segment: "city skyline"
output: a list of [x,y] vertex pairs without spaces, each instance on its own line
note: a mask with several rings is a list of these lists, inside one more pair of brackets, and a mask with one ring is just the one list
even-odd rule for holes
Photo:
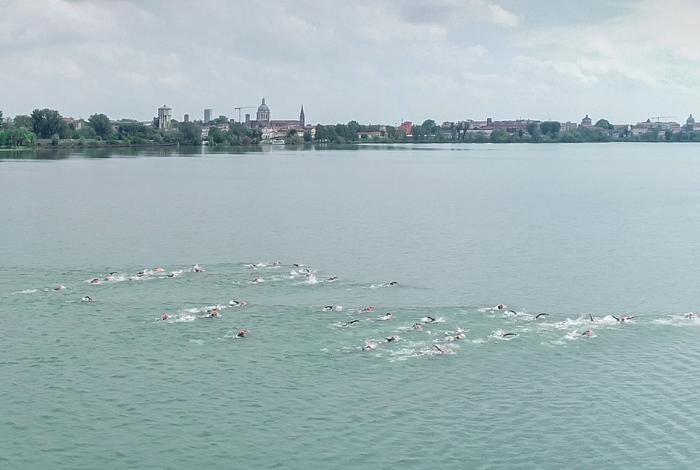
[[58,109],[64,116],[86,117],[98,111],[115,118],[150,119],[155,103],[168,103],[179,120],[184,113],[199,117],[205,108],[238,120],[237,107],[256,106],[265,95],[281,116],[295,116],[300,102],[314,111],[310,124],[355,121],[395,125],[403,119],[416,122],[431,118],[439,122],[481,118],[579,121],[586,114],[614,122],[632,123],[663,115],[681,122],[696,109],[695,95],[700,91],[700,56],[693,47],[700,30],[700,6],[690,0],[674,0],[661,4],[646,0],[611,2],[593,0],[585,3],[532,1],[441,0],[434,2],[388,1],[381,4],[301,1],[291,7],[280,0],[263,3],[204,1],[195,8],[181,0],[148,2],[87,0],[39,0],[31,2],[0,1],[0,59],[5,65],[0,84],[8,92],[0,105],[6,118],[38,108]]

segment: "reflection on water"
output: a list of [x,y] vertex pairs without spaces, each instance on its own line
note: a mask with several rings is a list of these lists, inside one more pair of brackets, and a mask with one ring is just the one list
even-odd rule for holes
[[[132,147],[74,148],[16,150],[0,150],[0,160],[58,160],[70,158],[86,158],[93,159],[124,157],[167,157],[208,155],[293,152],[322,150],[327,151],[366,151],[409,150],[432,151],[457,150],[471,150],[473,146],[461,144],[386,144],[372,143],[340,144],[313,143],[309,144],[293,145],[220,146],[216,147],[204,146],[162,146]],[[480,146],[483,150],[488,147]]]

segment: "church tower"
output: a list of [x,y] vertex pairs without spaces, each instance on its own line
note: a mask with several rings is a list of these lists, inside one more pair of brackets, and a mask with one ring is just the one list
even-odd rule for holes
[[305,127],[305,117],[303,105],[302,104],[300,115],[299,124],[300,122],[300,127]]
[[258,123],[258,127],[267,127],[270,119],[270,111],[268,107],[265,102],[265,98],[262,98],[262,104],[258,107],[257,112],[257,116],[256,116]]

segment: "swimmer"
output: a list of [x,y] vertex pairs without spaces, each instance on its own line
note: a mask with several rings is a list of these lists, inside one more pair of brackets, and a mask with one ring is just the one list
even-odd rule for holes
[[161,268],[158,268],[154,271],[157,273],[161,273],[165,271]]
[[424,322],[426,323],[435,323],[436,321],[436,319],[430,316],[426,316],[425,318],[429,319]]
[[581,336],[589,336],[589,337],[593,335],[593,332],[590,330],[588,330],[586,331],[582,333],[581,332]]
[[87,296],[85,296],[81,298],[82,303],[83,302],[88,302],[92,301],[93,302],[97,300]]
[[536,320],[542,318],[540,317],[548,316],[548,314],[546,313],[541,313],[537,315],[536,316],[535,318]]
[[244,301],[237,301],[231,300],[229,303],[229,305],[234,306],[244,306],[248,304]]
[[506,308],[507,307],[503,304],[500,304],[496,306],[497,311],[498,310],[502,310]]
[[274,264],[274,266],[280,266],[281,264],[281,262],[279,261],[275,261]]
[[515,333],[506,333],[502,332],[501,331],[500,336],[504,338],[506,337],[510,337],[517,336],[517,334]]
[[174,278],[178,276],[180,274],[178,273],[173,272],[169,274],[165,277],[171,278]]
[[204,272],[205,270],[199,267],[197,263],[193,268],[193,271],[196,272]]
[[295,263],[292,265],[295,267],[302,267],[305,265],[301,264]]
[[165,314],[162,318],[162,320],[167,320],[171,318],[172,317],[168,314]]
[[422,325],[418,323],[417,323],[413,325],[413,329],[418,330],[422,330]]
[[59,290],[65,290],[66,288],[66,287],[62,285],[58,285],[54,290],[58,291]]
[[466,339],[466,334],[462,333],[461,333],[458,335],[454,336],[454,340]]
[[398,337],[394,335],[391,336],[386,338],[385,337],[386,342],[393,342],[398,340]]
[[368,343],[363,347],[360,349],[364,351],[366,350],[370,350],[374,348],[376,346],[371,343]]
[[686,315],[686,318],[691,319],[696,319],[697,317],[695,313],[691,312]]
[[328,305],[324,307],[324,311],[330,311],[334,310],[334,307],[332,305]]
[[391,313],[387,313],[382,317],[379,318],[382,320],[389,320],[393,318],[393,315]]
[[216,310],[211,310],[205,317],[206,318],[210,318],[219,316],[218,315],[218,311]]
[[91,284],[97,284],[101,281],[99,279],[95,278],[90,281]]
[[244,338],[246,336],[247,330],[241,330],[236,336],[236,338]]
[[618,318],[614,316],[611,315],[613,318],[619,322],[624,323],[629,321],[634,318],[636,318],[636,316],[627,316]]
[[354,320],[353,320],[349,322],[343,324],[342,326],[346,327],[352,324],[359,322],[361,320],[356,319]]
[[449,354],[450,352],[450,350],[443,347],[437,344],[433,344],[433,348],[443,354]]
[[256,277],[253,282],[257,283],[260,282],[260,279]]
[[391,282],[387,285],[392,286],[396,286],[401,285],[398,282],[394,281]]
[[361,310],[364,312],[369,312],[373,311],[373,307],[371,306],[367,307],[366,307]]
[[334,281],[338,279],[338,277],[336,276],[332,276],[328,278],[328,281]]
[[589,314],[590,321],[594,322],[598,322],[602,320],[601,319],[597,317],[592,317],[592,314],[589,313]]

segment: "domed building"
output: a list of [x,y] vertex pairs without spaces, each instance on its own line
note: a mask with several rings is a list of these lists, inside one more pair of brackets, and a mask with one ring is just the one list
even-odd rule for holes
[[691,113],[689,117],[686,121],[686,126],[684,126],[684,130],[690,132],[690,131],[694,131],[696,122]]
[[302,105],[299,120],[271,120],[271,115],[270,110],[264,99],[266,98],[262,98],[262,102],[257,109],[256,120],[250,120],[250,114],[246,114],[245,119],[245,125],[248,127],[258,129],[269,129],[276,132],[279,131],[287,131],[292,129],[303,130],[305,126],[305,116],[303,107]]

